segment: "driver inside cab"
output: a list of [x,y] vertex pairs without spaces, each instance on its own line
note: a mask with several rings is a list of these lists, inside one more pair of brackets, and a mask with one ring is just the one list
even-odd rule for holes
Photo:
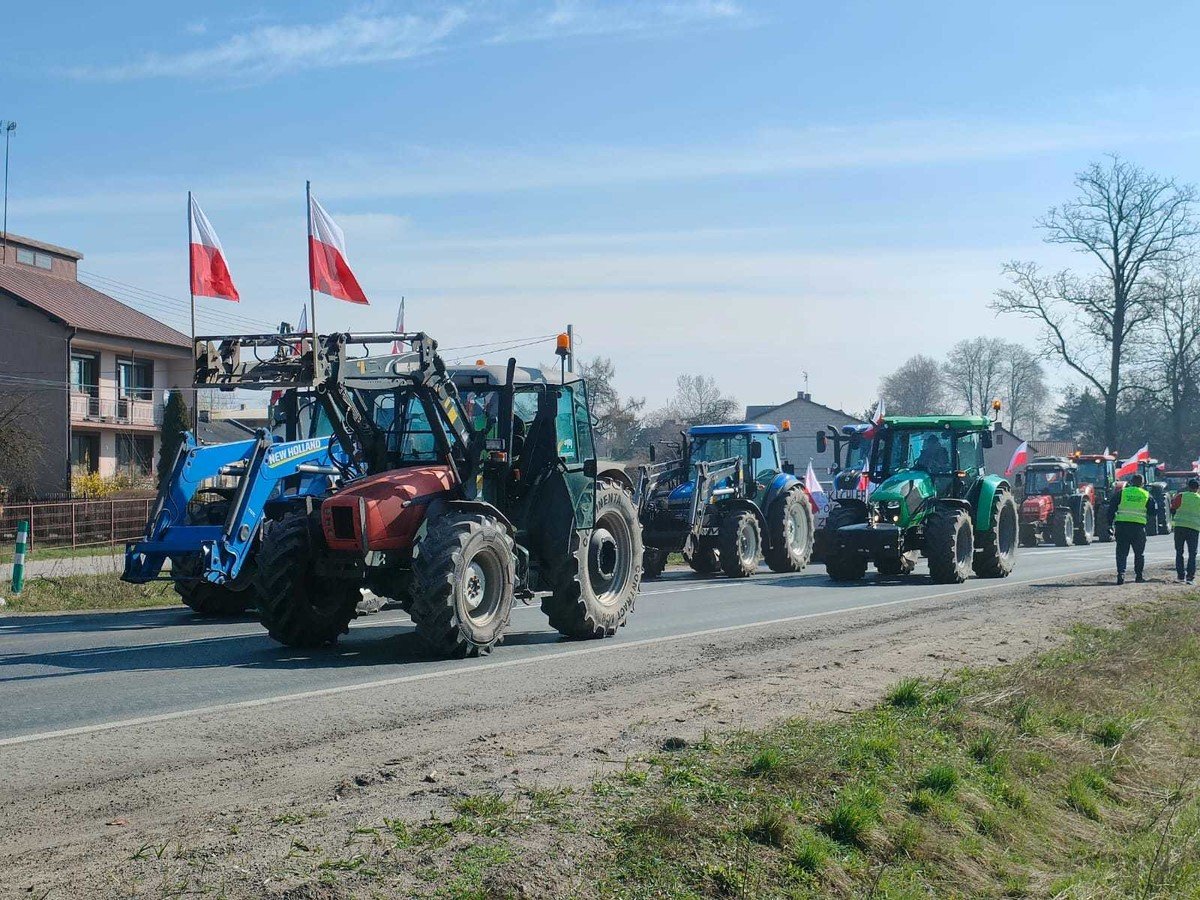
[[947,474],[950,470],[950,460],[948,452],[939,437],[931,435],[923,442],[921,451],[916,462],[916,467],[920,468],[931,474]]

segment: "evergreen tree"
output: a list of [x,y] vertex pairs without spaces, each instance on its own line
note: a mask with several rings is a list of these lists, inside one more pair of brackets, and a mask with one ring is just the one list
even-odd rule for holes
[[176,389],[170,392],[164,411],[160,435],[160,449],[157,467],[157,478],[160,488],[164,478],[168,477],[183,439],[184,434],[191,426],[191,416],[182,392]]

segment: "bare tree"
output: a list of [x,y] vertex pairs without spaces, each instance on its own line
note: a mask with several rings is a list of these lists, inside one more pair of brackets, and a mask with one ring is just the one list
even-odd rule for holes
[[1006,342],[1007,355],[1004,374],[1004,385],[1001,392],[1007,417],[1013,431],[1029,438],[1039,437],[1046,412],[1045,405],[1049,396],[1044,369],[1036,355],[1027,348],[1019,344]]
[[1154,317],[1143,355],[1144,365],[1139,381],[1143,392],[1164,410],[1169,423],[1171,459],[1190,460],[1195,450],[1190,444],[1191,421],[1197,410],[1200,390],[1200,276],[1191,265],[1185,263],[1164,268],[1149,287],[1153,297]]
[[580,364],[580,373],[586,380],[592,414],[595,420],[595,429],[601,445],[601,454],[617,459],[626,459],[632,455],[644,429],[640,416],[646,402],[645,398],[628,398],[623,401],[613,383],[616,377],[615,368],[610,358],[597,356]]
[[1116,443],[1118,401],[1123,388],[1122,369],[1129,356],[1133,336],[1154,314],[1145,284],[1155,267],[1179,261],[1186,241],[1198,232],[1191,209],[1196,199],[1196,188],[1158,177],[1114,156],[1105,163],[1095,163],[1076,177],[1077,197],[1063,206],[1052,208],[1038,224],[1047,243],[1065,245],[1090,256],[1100,265],[1097,272],[1084,277],[1065,270],[1046,276],[1035,263],[1012,261],[1002,267],[1012,286],[998,292],[993,305],[998,311],[1018,313],[1042,324],[1045,347],[1098,392],[1105,403],[1105,437]]
[[739,405],[736,399],[722,393],[714,378],[710,376],[681,374],[677,379],[676,392],[666,408],[669,417],[689,425],[702,424],[714,424],[739,420]]
[[35,415],[36,407],[33,396],[29,393],[7,390],[0,394],[0,500],[7,494],[18,496],[27,495],[33,488],[37,475],[41,450],[37,436]]
[[942,368],[945,386],[951,397],[951,402],[957,402],[963,412],[975,415],[987,415],[992,401],[1000,396],[1006,378],[1010,357],[1010,345],[998,338],[979,337],[958,342],[951,350]]
[[945,396],[941,365],[934,359],[919,354],[908,359],[897,370],[881,379],[879,391],[889,415],[918,415],[942,412]]

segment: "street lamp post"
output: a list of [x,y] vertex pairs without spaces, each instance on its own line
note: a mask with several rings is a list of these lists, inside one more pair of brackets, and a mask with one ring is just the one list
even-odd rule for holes
[[16,130],[16,122],[9,120],[0,120],[0,126],[3,130],[5,138],[4,184],[3,203],[3,216],[2,233],[0,239],[2,243],[0,251],[0,263],[7,263],[7,214],[10,146],[12,132]]

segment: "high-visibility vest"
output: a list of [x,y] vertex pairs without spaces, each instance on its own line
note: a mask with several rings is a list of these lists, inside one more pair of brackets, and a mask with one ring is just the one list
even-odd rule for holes
[[1146,525],[1147,521],[1147,508],[1151,493],[1142,488],[1133,486],[1128,486],[1123,489],[1117,512],[1114,521]]
[[1180,505],[1174,514],[1173,520],[1176,527],[1188,528],[1200,531],[1200,494],[1187,489],[1179,495]]

